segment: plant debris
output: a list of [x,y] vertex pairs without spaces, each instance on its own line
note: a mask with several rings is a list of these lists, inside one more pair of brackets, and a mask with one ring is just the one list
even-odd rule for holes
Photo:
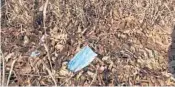
[[[2,58],[1,65],[2,85],[15,86],[71,86],[137,86],[175,86],[175,72],[174,68],[175,52],[174,48],[175,22],[175,1],[173,0],[117,0],[2,0],[1,13],[1,50]],[[73,71],[81,70],[78,72],[69,72],[70,67],[66,67],[69,62],[80,50],[80,49],[88,45],[97,55],[95,59],[86,67],[77,68],[77,66],[73,66]]]

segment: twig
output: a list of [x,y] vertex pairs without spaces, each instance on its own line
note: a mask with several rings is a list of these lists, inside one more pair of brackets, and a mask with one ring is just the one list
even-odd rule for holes
[[174,16],[173,12],[172,12],[167,4],[168,2],[169,1],[165,0],[167,2],[163,4],[165,5],[165,6],[168,10],[169,11],[171,16],[173,17]]
[[45,24],[46,18],[46,13],[48,4],[48,0],[46,0],[46,1],[43,8],[43,27],[45,31],[45,36],[46,34],[46,28]]
[[[47,12],[48,0],[46,0],[46,1],[43,8],[43,27],[45,32],[45,36],[47,36],[46,29],[46,24],[45,26],[46,22],[45,24],[46,20],[46,12],[47,14],[46,10]],[[46,44],[45,44],[44,45],[45,49],[47,52],[48,59],[50,64],[51,70],[52,68],[51,60],[48,47],[49,46],[45,45],[47,44],[47,40],[46,40]]]
[[16,58],[12,63],[12,64],[8,78],[6,86],[7,85],[8,86],[10,79],[13,69],[14,65],[16,61]]
[[50,56],[49,50],[47,45],[45,43],[44,45],[45,49],[47,53],[47,57],[49,61],[49,63],[51,70],[53,69]]
[[91,82],[89,86],[93,85],[92,84],[95,80],[97,76],[97,72],[99,68],[99,66],[96,70],[95,74],[92,81]]
[[[42,75],[32,74],[19,74],[21,75],[28,76],[41,77],[41,76]],[[46,76],[42,76],[43,77],[48,77],[48,75],[44,75]]]
[[3,70],[1,71],[3,71],[2,76],[2,83],[1,83],[4,87],[5,85],[5,59],[3,55],[2,50],[0,50],[1,57],[2,61],[2,66]]
[[68,79],[69,80],[67,80],[63,83],[59,86],[61,86],[68,82],[74,75],[73,73]]
[[[2,77],[1,85],[4,86],[5,86],[5,58],[2,52],[2,50],[0,49],[0,53],[2,61],[2,70],[3,68],[2,72],[2,76],[1,79]],[[5,15],[7,15],[8,8],[7,4],[7,0],[5,0]],[[0,37],[0,48],[1,48],[1,41],[2,42]],[[1,38],[1,34],[0,32],[0,36]],[[1,33],[1,28],[0,31]],[[1,16],[0,18],[1,20]],[[0,24],[1,26],[1,22]],[[1,15],[2,15],[2,14],[1,13]],[[7,21],[6,20],[6,22],[7,22]]]
[[42,63],[45,68],[54,82],[55,86],[57,86],[57,82],[56,82],[55,78],[54,78],[52,73],[50,69],[49,71],[49,69],[42,60]]

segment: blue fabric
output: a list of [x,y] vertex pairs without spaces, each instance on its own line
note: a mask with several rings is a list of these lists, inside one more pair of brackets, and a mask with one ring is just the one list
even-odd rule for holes
[[68,69],[73,72],[76,72],[89,65],[94,59],[97,55],[94,51],[93,53],[93,50],[88,46],[86,46],[78,52],[70,61],[68,64]]

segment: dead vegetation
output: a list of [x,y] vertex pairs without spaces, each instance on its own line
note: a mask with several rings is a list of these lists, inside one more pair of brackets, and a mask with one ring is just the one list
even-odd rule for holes
[[[28,85],[35,86],[58,85],[70,85],[68,86],[79,85],[84,86],[91,85],[98,86],[111,85],[109,86],[118,85],[131,85],[168,86],[175,85],[175,80],[172,73],[169,71],[168,52],[171,41],[171,35],[175,21],[175,0],[2,0],[1,13],[1,27],[2,45],[1,50],[2,48],[1,66],[6,67],[1,70],[2,76],[2,85]],[[89,66],[77,73],[73,74],[68,71],[66,67],[67,62],[85,45],[88,45],[99,55]],[[30,56],[32,52],[36,51],[40,52],[39,56],[33,57]]]

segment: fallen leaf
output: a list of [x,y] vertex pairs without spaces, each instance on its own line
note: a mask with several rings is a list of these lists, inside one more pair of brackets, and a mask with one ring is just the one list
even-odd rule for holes
[[60,77],[61,76],[65,76],[69,75],[69,71],[67,69],[61,68],[59,72]]
[[66,66],[68,62],[64,62],[63,61],[62,66],[59,72],[59,75],[64,76],[68,76],[70,74],[68,70],[65,68],[68,66]]

